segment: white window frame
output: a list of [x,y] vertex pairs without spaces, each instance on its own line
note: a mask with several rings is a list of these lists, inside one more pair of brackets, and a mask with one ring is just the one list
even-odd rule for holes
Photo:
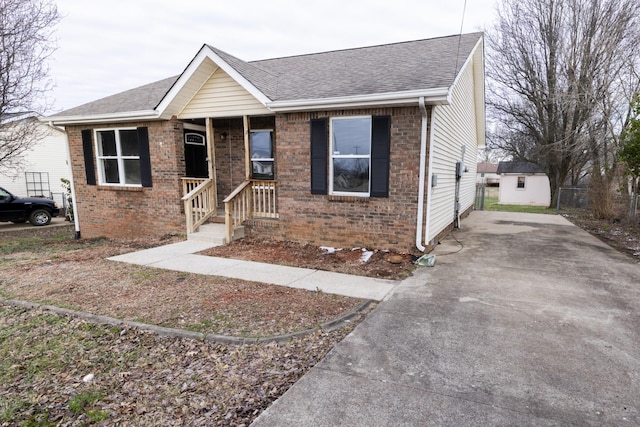
[[[136,156],[126,156],[122,155],[120,139],[120,131],[136,131],[137,127],[123,127],[121,128],[103,128],[94,130],[95,151],[96,155],[99,183],[99,185],[108,186],[142,187],[142,184],[127,184],[125,174],[124,160],[138,160],[140,163],[140,153]],[[101,143],[100,132],[107,132],[112,130],[115,134],[116,156],[107,156],[101,155],[102,150]],[[119,183],[110,183],[106,181],[104,166],[104,160],[117,160],[118,167]]]
[[[520,175],[516,177],[516,190],[520,191],[524,191],[526,188],[526,176],[525,176]],[[522,179],[522,187],[519,186],[520,180],[521,177]]]
[[[370,197],[371,189],[371,171],[372,131],[373,117],[369,115],[361,115],[359,116],[354,116],[334,117],[330,118],[330,133],[329,162],[329,194],[332,195],[366,197]],[[352,119],[369,119],[370,123],[369,134],[369,154],[365,155],[357,155],[351,154],[345,155],[335,154],[334,147],[334,139],[333,124],[335,121],[346,120],[350,120]],[[334,191],[334,159],[360,159],[358,158],[368,159],[369,167],[369,171],[368,188],[367,192],[354,192]]]
[[[270,132],[271,144],[271,155],[274,156],[274,129],[250,129],[249,134],[250,132],[250,145],[249,149],[250,151],[249,155],[251,155],[251,151],[253,151],[253,147],[251,139],[251,134],[253,133],[266,132]],[[259,162],[268,162],[268,161],[272,162],[273,174],[273,180],[275,180],[275,157],[265,158],[256,158],[250,157],[251,167],[251,176],[253,176],[253,165],[254,161]],[[267,180],[269,179],[261,178]]]

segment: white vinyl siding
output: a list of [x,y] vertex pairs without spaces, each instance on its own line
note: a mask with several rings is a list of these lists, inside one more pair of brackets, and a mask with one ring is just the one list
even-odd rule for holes
[[183,87],[178,91],[165,112],[168,117],[177,116],[179,115],[183,108],[195,95],[198,91],[218,68],[216,64],[208,58],[205,58],[185,83]]
[[[500,179],[499,196],[499,204],[525,205],[540,206],[549,206],[551,199],[550,186],[548,177],[543,174],[503,174]],[[524,179],[524,189],[518,186],[519,179]]]
[[222,69],[218,68],[192,98],[178,116],[181,119],[209,117],[224,117],[248,115],[270,114],[271,112],[265,107],[252,95],[226,73]]
[[[429,227],[429,235],[431,240],[435,237],[454,221],[455,213],[456,163],[462,159],[462,146],[465,146],[464,166],[469,170],[462,175],[460,186],[460,205],[459,214],[463,213],[473,205],[475,196],[476,162],[477,146],[484,143],[484,137],[479,141],[478,121],[484,122],[484,117],[476,117],[479,111],[477,101],[478,92],[475,86],[484,84],[476,81],[477,75],[474,71],[475,61],[469,61],[452,90],[450,105],[438,106],[434,107],[432,115],[434,128],[431,134],[434,138],[431,142],[433,160],[431,164],[432,168],[428,173],[437,175],[437,185],[431,189],[431,199]],[[482,55],[479,48],[475,55]]]
[[64,132],[42,123],[39,126],[43,132],[43,138],[25,153],[24,160],[25,158],[24,168],[8,176],[0,174],[0,186],[14,194],[27,197],[28,196],[25,172],[39,172],[48,174],[50,191],[54,199],[61,207],[63,202],[63,195],[64,190],[61,185],[61,178],[70,179],[71,175],[67,160],[67,150],[66,137]]

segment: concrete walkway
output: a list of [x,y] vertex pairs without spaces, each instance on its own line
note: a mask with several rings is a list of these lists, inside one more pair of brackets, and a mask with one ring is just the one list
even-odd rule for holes
[[438,247],[436,267],[420,269],[393,292],[373,313],[255,421],[253,426],[349,426],[640,425],[640,266],[558,216],[487,212],[473,212],[453,238]]
[[303,268],[299,268],[240,260],[214,257],[195,254],[216,245],[197,241],[185,241],[172,244],[125,254],[109,258],[111,260],[166,269],[200,274],[221,276],[314,291],[319,290],[323,292],[358,298],[381,301],[401,282]]

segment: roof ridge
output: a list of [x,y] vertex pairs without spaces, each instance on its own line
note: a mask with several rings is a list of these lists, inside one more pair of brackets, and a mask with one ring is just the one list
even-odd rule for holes
[[430,38],[426,38],[414,40],[408,40],[397,42],[375,44],[375,45],[362,46],[351,48],[335,49],[310,53],[276,57],[270,58],[266,58],[257,60],[245,61],[248,64],[256,64],[254,63],[280,60],[285,59],[308,57],[325,54],[332,53],[362,50],[367,49],[415,43],[429,41],[433,41],[441,39],[465,36],[474,35],[482,35],[483,32],[478,31],[469,33],[455,34]]
[[[246,65],[250,66],[268,74],[274,77],[278,77],[278,75],[272,73],[272,72],[261,67],[256,66],[253,62],[257,61],[246,61],[240,58],[214,46],[209,44],[205,44],[213,51],[220,56],[219,54],[221,53],[225,56],[231,57],[235,60],[239,61]],[[220,57],[226,62],[235,69],[233,65],[228,63],[228,61],[224,57]]]

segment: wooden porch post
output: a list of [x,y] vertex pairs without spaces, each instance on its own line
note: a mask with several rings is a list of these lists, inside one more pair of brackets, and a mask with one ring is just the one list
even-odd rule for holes
[[213,126],[213,118],[206,118],[206,134],[207,146],[208,168],[208,176],[212,183],[212,196],[210,200],[212,201],[212,209],[215,210],[217,209],[217,185],[216,181],[215,156],[215,149],[214,145],[215,141],[215,130]]
[[248,180],[251,178],[251,164],[250,141],[250,137],[249,120],[248,116],[244,115],[243,118],[244,135],[245,155],[245,179]]
[[[250,134],[249,117],[244,114],[243,119],[244,134],[245,152],[245,180],[250,181],[252,172],[251,164],[250,139]],[[252,188],[250,188],[247,194],[247,207],[250,213],[250,217],[253,216],[254,209],[253,192]]]

